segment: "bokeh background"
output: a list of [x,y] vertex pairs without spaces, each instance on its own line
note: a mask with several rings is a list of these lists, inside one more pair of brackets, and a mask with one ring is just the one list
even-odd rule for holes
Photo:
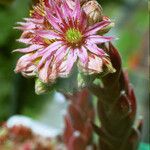
[[[50,93],[41,96],[37,96],[34,91],[34,80],[30,79],[25,79],[20,75],[14,73],[15,64],[20,55],[18,54],[11,54],[12,50],[22,46],[18,43],[16,41],[21,32],[13,29],[17,21],[22,21],[22,18],[29,16],[29,10],[31,9],[32,1],[30,0],[0,0],[0,122],[4,122],[11,116],[15,114],[23,114],[40,121],[48,125],[54,126],[58,128],[64,126],[59,122],[62,122],[62,115],[66,105],[64,101],[63,97],[54,91]],[[138,103],[138,113],[137,117],[143,116],[144,120],[144,124],[142,138],[143,143],[149,143],[150,136],[149,125],[149,81],[149,61],[148,63],[149,55],[149,25],[148,2],[145,0],[99,0],[99,1],[103,8],[104,14],[110,17],[116,24],[109,34],[112,34],[119,38],[114,43],[119,50],[122,56],[123,62],[123,66],[128,70],[131,82],[135,90],[136,95]]]

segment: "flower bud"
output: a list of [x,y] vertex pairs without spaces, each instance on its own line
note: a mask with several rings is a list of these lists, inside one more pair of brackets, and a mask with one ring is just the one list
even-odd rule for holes
[[42,82],[38,79],[36,79],[35,84],[35,93],[38,95],[43,94],[48,92],[48,86]]
[[84,4],[82,7],[86,14],[88,18],[88,21],[89,25],[93,25],[93,24],[98,22],[102,20],[102,15],[103,17],[102,12],[102,8],[98,3],[98,2],[94,0],[90,0],[92,1],[89,1],[85,3]]

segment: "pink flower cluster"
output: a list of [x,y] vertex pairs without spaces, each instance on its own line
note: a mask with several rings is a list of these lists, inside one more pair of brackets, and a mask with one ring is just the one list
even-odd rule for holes
[[32,76],[36,76],[44,83],[49,83],[54,82],[56,78],[61,77],[67,77],[71,72],[75,63],[77,65],[80,71],[84,73],[89,74],[101,73],[103,70],[104,61],[108,56],[101,46],[102,43],[108,42],[112,40],[112,37],[106,37],[97,33],[102,30],[106,27],[111,24],[111,21],[108,19],[103,20],[92,25],[88,25],[88,17],[81,5],[79,0],[55,0],[57,1],[49,0],[40,0],[40,2],[36,5],[31,13],[31,18],[24,18],[25,22],[17,22],[20,26],[15,28],[22,30],[23,32],[21,36],[18,40],[20,42],[25,43],[28,47],[15,50],[14,51],[20,52],[24,54],[18,61],[14,72],[20,72],[27,77]]

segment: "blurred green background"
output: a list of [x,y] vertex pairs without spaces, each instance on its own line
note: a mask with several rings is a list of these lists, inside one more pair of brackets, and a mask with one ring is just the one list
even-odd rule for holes
[[[20,55],[18,54],[12,54],[11,51],[17,48],[22,46],[15,41],[20,36],[20,31],[14,30],[13,28],[16,24],[17,21],[22,21],[23,17],[29,17],[29,10],[32,4],[31,0],[0,0],[0,122],[7,120],[11,116],[15,114],[23,114],[31,117],[38,120],[42,120],[48,124],[52,123],[54,125],[57,125],[57,121],[59,122],[60,117],[58,115],[56,118],[56,124],[52,120],[50,123],[50,119],[53,114],[50,109],[51,108],[57,112],[61,107],[65,107],[63,100],[58,106],[56,102],[52,101],[55,92],[41,96],[37,96],[34,91],[34,80],[30,79],[25,79],[20,75],[13,72],[16,62]],[[116,1],[108,0],[99,0],[99,1],[103,8],[105,15],[109,16],[116,24],[109,34],[112,34],[119,38],[118,40],[114,42],[115,45],[119,50],[122,56],[123,61],[123,65],[129,72],[131,82],[135,90],[136,95],[138,102],[138,116],[142,115],[144,119],[144,123],[142,139],[143,142],[148,143],[150,138],[149,123],[149,70],[148,72],[149,66],[148,62],[149,54],[149,42],[148,44],[149,36],[149,25],[148,4],[146,0],[114,0]]]

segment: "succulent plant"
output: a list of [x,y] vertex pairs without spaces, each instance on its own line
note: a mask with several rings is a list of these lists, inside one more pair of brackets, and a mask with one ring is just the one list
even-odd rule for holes
[[[18,41],[25,43],[28,47],[26,48],[14,50],[25,54],[18,60],[15,71],[21,73],[26,77],[36,77],[36,93],[39,94],[49,91],[49,88],[53,89],[53,84],[57,83],[60,78],[68,83],[74,90],[74,86],[77,88],[76,92],[68,95],[68,93],[63,93],[69,100],[68,112],[65,116],[65,126],[64,133],[62,140],[68,150],[85,150],[89,149],[106,150],[135,150],[137,149],[140,137],[140,131],[142,127],[142,119],[135,125],[134,125],[136,114],[136,100],[133,89],[128,78],[127,72],[122,69],[121,58],[118,51],[110,41],[115,38],[103,36],[115,25],[109,18],[103,15],[102,9],[96,0],[87,1],[85,0],[58,0],[54,1],[50,0],[40,0],[33,8],[29,18],[24,18],[25,22],[18,22],[20,26],[16,28],[24,31]],[[66,80],[68,78],[73,74],[74,65],[78,69],[78,73],[83,75],[82,82],[84,82],[84,88],[80,91],[77,85],[78,79],[76,74],[74,79]],[[92,98],[90,92],[97,96],[97,109],[94,108]],[[93,135],[97,133],[99,140],[98,145],[93,139]],[[95,123],[96,114],[97,114],[100,124]],[[61,89],[65,89],[65,83]],[[96,109],[97,113],[94,113]]]
[[101,78],[102,82],[102,85],[94,85],[90,88],[93,92],[98,98],[98,100],[97,109],[100,122],[100,127],[94,125],[95,130],[99,136],[99,149],[102,150],[136,150],[138,146],[138,144],[140,137],[139,135],[142,124],[142,120],[140,120],[136,126],[135,128],[134,125],[136,114],[136,100],[133,89],[129,81],[128,76],[126,71],[123,71],[121,63],[121,58],[116,48],[115,48],[110,42],[108,47],[104,46],[108,52],[110,56],[111,61],[116,71],[114,74],[109,74]]

